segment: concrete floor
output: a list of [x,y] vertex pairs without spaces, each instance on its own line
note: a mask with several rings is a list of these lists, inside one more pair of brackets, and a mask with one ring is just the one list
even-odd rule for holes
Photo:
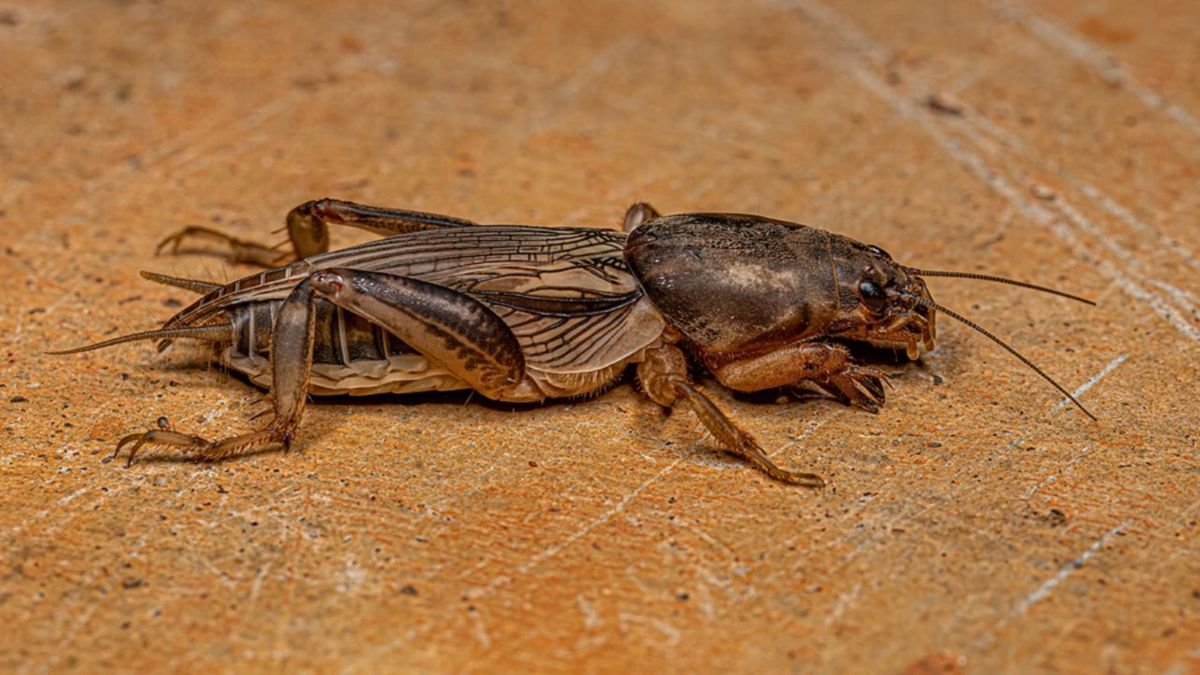
[[[1200,3],[1045,0],[761,0],[743,3],[355,3],[0,3],[0,350],[0,556],[0,670],[537,671],[1197,672],[1200,668],[1200,463],[1197,452],[1200,333]],[[442,212],[488,222],[616,226],[627,203],[647,199],[664,211],[749,211],[821,226],[883,247],[909,265],[1001,273],[1059,285],[1098,299],[1096,309],[999,285],[931,279],[937,299],[987,324],[1076,392],[1100,419],[1091,423],[1035,376],[981,337],[944,319],[937,351],[899,374],[878,417],[825,401],[740,399],[708,382],[708,391],[786,465],[821,472],[830,483],[821,493],[781,486],[717,452],[688,413],[665,417],[627,384],[593,400],[516,410],[455,396],[327,401],[310,408],[295,451],[204,466],[178,462],[102,463],[116,439],[166,414],[181,428],[215,437],[244,430],[257,392],[184,347],[158,355],[149,344],[62,358],[41,351],[157,325],[188,295],[140,280],[139,269],[226,280],[245,271],[204,256],[153,257],[155,243],[184,224],[204,224],[265,240],[292,205],[321,195]],[[338,245],[365,238],[339,231]]]

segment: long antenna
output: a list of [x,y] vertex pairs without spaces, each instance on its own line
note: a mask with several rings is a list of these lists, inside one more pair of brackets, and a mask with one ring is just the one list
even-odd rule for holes
[[981,326],[965,317],[930,300],[915,296],[911,296],[918,304],[923,305],[931,309],[942,312],[982,334],[1003,348],[1033,370],[1062,393],[1076,406],[1094,422],[1098,419],[1080,403],[1073,394],[1069,392],[1031,361],[1005,342]]
[[1047,293],[1063,297],[1090,305],[1096,305],[1095,301],[1076,295],[1052,288],[993,275],[966,272],[931,270],[925,270],[909,267],[904,267],[905,271],[919,276],[960,278],[996,282],[1020,287]]

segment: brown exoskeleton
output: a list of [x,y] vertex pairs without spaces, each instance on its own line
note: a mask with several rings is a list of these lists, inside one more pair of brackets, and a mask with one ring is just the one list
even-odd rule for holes
[[[74,353],[141,339],[160,338],[159,351],[179,337],[213,342],[222,362],[269,391],[275,415],[262,429],[217,441],[162,428],[123,437],[114,454],[129,446],[129,464],[144,444],[174,446],[195,459],[215,460],[271,446],[290,447],[297,432],[308,394],[361,394],[472,389],[496,401],[524,402],[592,394],[611,384],[633,363],[645,394],[665,408],[684,401],[728,452],[741,456],[778,481],[808,486],[823,486],[820,476],[778,468],[755,442],[689,381],[687,353],[730,389],[747,392],[811,383],[849,404],[875,413],[884,402],[884,373],[852,361],[847,341],[901,349],[913,360],[934,346],[936,311],[942,311],[984,333],[1034,369],[1082,409],[1074,397],[1001,340],[933,301],[922,276],[955,276],[1000,281],[1087,301],[1052,289],[985,275],[923,271],[899,265],[884,250],[818,229],[746,214],[685,214],[661,216],[645,203],[629,208],[623,232],[600,229],[478,225],[461,219],[325,199],[305,203],[288,213],[288,230],[295,257],[286,265],[277,250],[201,228],[188,228],[163,242],[174,247],[197,237],[213,237],[230,246],[233,259],[269,268],[225,285],[145,273],[145,278],[203,293],[202,297],[155,329],[60,353]],[[333,224],[354,226],[389,236],[379,240],[329,253],[328,226]]]

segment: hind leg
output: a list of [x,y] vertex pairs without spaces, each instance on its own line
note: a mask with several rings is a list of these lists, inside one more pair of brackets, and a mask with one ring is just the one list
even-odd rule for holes
[[283,264],[289,257],[288,252],[279,250],[279,246],[272,247],[246,240],[239,239],[216,230],[201,226],[188,226],[176,232],[159,242],[155,250],[156,255],[161,254],[165,249],[169,249],[171,254],[176,255],[180,253],[182,248],[190,252],[192,246],[203,241],[212,242],[228,248],[227,256],[231,262],[253,264],[269,268]]
[[314,289],[321,297],[382,327],[466,384],[472,389],[494,400],[514,402],[541,400],[544,396],[528,375],[521,346],[513,332],[495,312],[475,298],[444,286],[405,276],[343,268],[332,268],[313,273],[310,279]]
[[516,402],[539,400],[544,396],[527,375],[523,354],[515,335],[491,309],[467,295],[439,285],[402,276],[337,268],[314,272],[294,289],[282,306],[275,321],[271,350],[273,421],[260,430],[216,441],[175,431],[161,423],[159,429],[128,436],[119,442],[116,453],[129,446],[129,464],[144,445],[153,444],[178,448],[186,457],[203,460],[217,460],[277,445],[288,448],[299,427],[311,375],[316,320],[314,304],[318,296],[378,324],[477,391],[491,399]]
[[209,228],[198,226],[186,227],[165,238],[158,246],[156,253],[168,248],[173,255],[201,241],[208,241],[228,248],[224,255],[234,262],[255,264],[266,267],[274,267],[329,250],[329,225],[354,227],[386,236],[442,227],[459,227],[475,225],[471,221],[442,215],[364,205],[342,200],[322,199],[303,203],[289,211],[286,221],[288,240],[271,246],[237,238]]
[[312,363],[315,318],[312,284],[306,280],[294,289],[280,308],[272,339],[272,383],[271,394],[274,410],[273,420],[262,429],[215,441],[174,431],[161,419],[157,429],[124,437],[118,444],[113,456],[117,456],[125,447],[129,447],[127,465],[131,465],[140,449],[147,445],[158,445],[178,448],[188,458],[213,461],[277,446],[288,449],[299,427],[305,403]]

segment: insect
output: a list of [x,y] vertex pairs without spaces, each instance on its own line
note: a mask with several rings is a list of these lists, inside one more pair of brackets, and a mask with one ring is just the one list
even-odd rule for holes
[[[810,383],[847,404],[876,413],[885,400],[885,373],[852,358],[848,343],[859,342],[902,350],[912,360],[934,347],[936,314],[941,311],[984,334],[1033,369],[1091,417],[1075,397],[1017,351],[976,324],[934,302],[924,277],[960,277],[1007,283],[1095,304],[1061,291],[996,276],[916,269],[896,263],[884,250],[815,228],[752,215],[695,213],[662,216],[646,203],[635,204],[626,213],[623,230],[476,224],[459,218],[324,199],[301,204],[287,215],[290,254],[203,228],[190,227],[163,241],[159,250],[204,238],[219,241],[236,261],[260,264],[265,270],[224,285],[145,272],[146,279],[202,293],[200,298],[156,328],[57,353],[77,353],[142,339],[158,339],[159,352],[180,338],[210,342],[221,362],[268,391],[274,416],[259,429],[217,441],[179,432],[160,418],[159,428],[122,437],[113,456],[128,447],[128,465],[146,444],[177,448],[186,457],[211,461],[274,446],[291,448],[309,395],[400,393],[471,389],[495,401],[522,402],[597,394],[633,366],[644,394],[666,409],[685,403],[724,448],[781,482],[822,487],[819,475],[781,468],[690,380],[689,356],[729,389],[746,393]],[[382,234],[385,238],[329,252],[330,225],[351,226]]]

